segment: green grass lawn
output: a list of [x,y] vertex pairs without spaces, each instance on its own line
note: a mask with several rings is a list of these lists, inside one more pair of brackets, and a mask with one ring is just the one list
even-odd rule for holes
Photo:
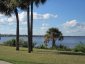
[[79,54],[81,55],[76,54],[78,55],[71,54],[67,54],[63,53],[65,54],[57,53],[59,52],[55,50],[51,50],[37,49],[33,49],[35,50],[31,53],[27,53],[27,48],[20,48],[20,51],[16,51],[15,48],[15,47],[1,46],[0,47],[0,60],[2,60],[10,62],[14,64],[85,64],[85,55],[83,55]]

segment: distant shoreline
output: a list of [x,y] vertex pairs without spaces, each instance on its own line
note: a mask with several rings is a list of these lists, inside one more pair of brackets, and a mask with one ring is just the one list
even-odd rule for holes
[[[15,37],[17,35],[0,35],[0,37]],[[33,37],[44,37],[44,35],[33,35]],[[63,36],[66,37],[85,37],[85,36]],[[20,35],[20,37],[27,37],[29,35]]]
[[[15,37],[17,35],[0,35],[0,37]],[[45,35],[33,35],[33,37],[43,37]],[[20,35],[20,37],[27,37],[29,35]]]

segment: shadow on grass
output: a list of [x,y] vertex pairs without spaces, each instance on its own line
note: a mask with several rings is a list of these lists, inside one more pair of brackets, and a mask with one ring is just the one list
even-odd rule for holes
[[27,50],[21,49],[20,51],[29,51]]
[[71,55],[81,55],[85,56],[85,53],[80,52],[76,52],[68,51],[64,51],[60,52],[60,51],[56,53],[60,54]]
[[52,54],[57,53],[57,51],[49,50],[36,50],[38,51],[34,51],[34,53],[41,54]]
[[46,50],[48,51],[44,50],[46,51],[36,51],[36,53],[41,54],[57,54],[70,55],[78,55],[85,56],[85,53],[79,52],[67,51],[59,51],[55,50],[57,51],[49,50],[50,51]]
[[[40,49],[36,50],[35,52],[35,50],[31,53],[40,54],[58,54],[71,55],[81,55],[85,56],[85,53],[79,52],[67,51],[62,51],[52,50],[48,50],[44,49],[46,50],[41,49],[39,50]],[[22,51],[29,51],[26,49],[21,49],[23,50],[19,50]]]

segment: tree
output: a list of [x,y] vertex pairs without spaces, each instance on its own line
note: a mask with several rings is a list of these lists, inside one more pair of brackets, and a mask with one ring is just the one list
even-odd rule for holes
[[1,39],[1,33],[0,35],[0,41]]
[[[38,8],[39,4],[43,4],[47,1],[45,0],[20,0],[21,2],[21,3],[20,7],[25,8],[23,9],[27,10],[27,23],[28,35],[28,49],[29,47],[28,51],[30,54],[33,49],[32,45],[33,37],[32,39],[33,33],[33,3],[35,3],[35,4]],[[30,18],[29,19],[30,15],[29,16],[30,9],[31,11],[31,20],[29,20]],[[29,6],[31,5],[31,9],[30,8]]]
[[17,23],[16,28],[16,50],[19,50],[19,21],[18,12],[17,8],[19,4],[18,0],[0,0],[0,11],[3,15],[4,14],[8,16],[11,16],[12,13],[15,13],[16,17],[16,25]]
[[56,46],[55,41],[56,43],[57,38],[59,40],[63,40],[63,36],[61,32],[61,30],[60,32],[58,28],[50,28],[46,33],[44,37],[45,39],[45,41],[43,42],[48,43],[50,39],[51,41],[52,39],[52,48]]
[[32,37],[33,35],[33,1],[38,8],[39,4],[43,4],[47,1],[45,0],[31,0],[31,38],[30,36],[31,44],[31,51],[33,51],[32,43],[33,39]]
[[31,36],[31,29],[30,31],[31,27],[30,16],[30,8],[31,0],[20,0],[20,8],[24,10],[27,10],[27,28],[28,40],[28,52],[31,53],[31,38],[30,40]]

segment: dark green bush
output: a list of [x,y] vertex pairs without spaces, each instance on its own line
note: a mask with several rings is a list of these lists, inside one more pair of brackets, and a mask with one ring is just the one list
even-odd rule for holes
[[85,53],[85,44],[81,43],[77,45],[76,45],[74,49],[75,52],[81,52]]
[[42,49],[46,49],[48,48],[44,45],[42,44],[38,46],[37,47],[37,48]]
[[33,42],[32,47],[35,48],[37,44],[36,42]]
[[71,51],[71,49],[61,44],[60,45],[55,47],[58,47],[55,49],[62,51]]
[[[3,45],[8,46],[16,46],[16,41],[17,40],[14,39],[10,40],[3,42]],[[21,47],[28,47],[28,42],[23,40],[24,39],[20,39],[19,42],[20,42],[19,45]],[[32,46],[35,47],[36,43],[33,43]]]
[[[28,43],[29,42],[25,41],[21,44],[23,46],[21,47],[26,47],[27,49],[28,45]],[[32,45],[33,49],[36,45],[36,43],[33,42]]]
[[16,46],[16,40],[14,39],[10,40],[9,40],[5,42],[3,42],[3,45],[8,46]]
[[27,41],[25,41],[22,43],[22,47],[28,47],[28,45]]

